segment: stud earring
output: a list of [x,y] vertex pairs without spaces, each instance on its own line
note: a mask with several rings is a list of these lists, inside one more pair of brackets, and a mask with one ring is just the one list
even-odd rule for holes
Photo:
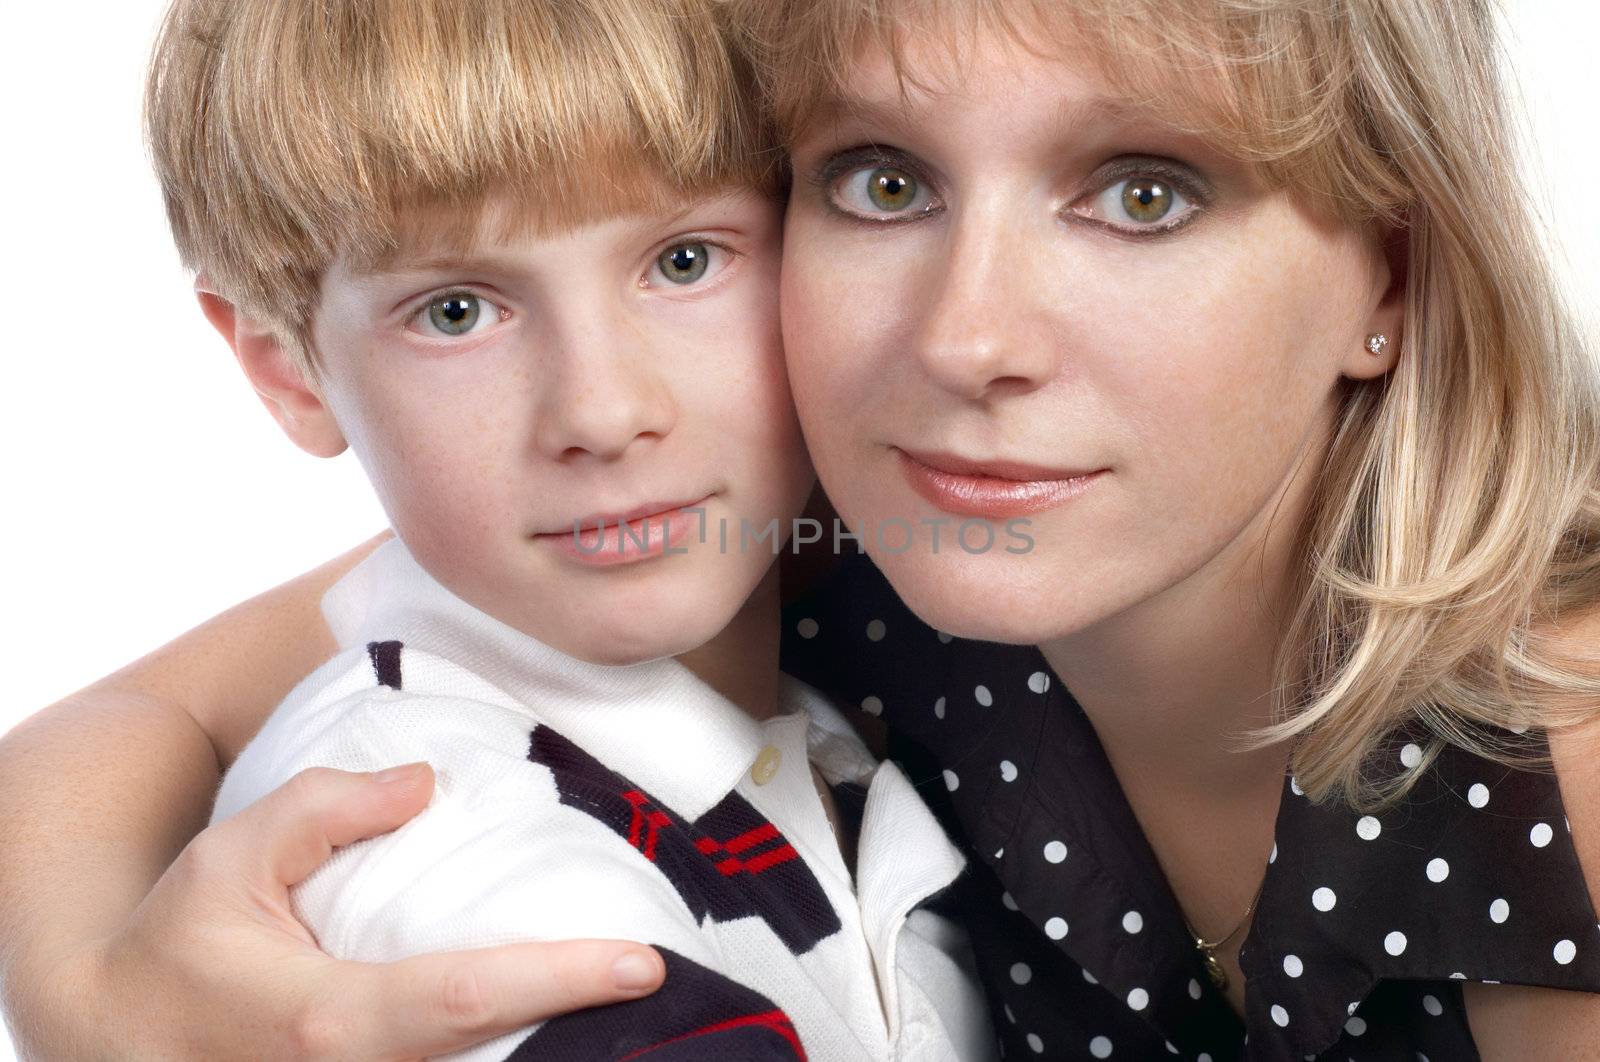
[[1374,356],[1382,355],[1389,344],[1389,338],[1383,333],[1377,332],[1369,335],[1365,342],[1366,349]]

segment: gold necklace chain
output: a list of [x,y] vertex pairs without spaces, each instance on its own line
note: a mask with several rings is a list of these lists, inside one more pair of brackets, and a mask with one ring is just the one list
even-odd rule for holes
[[1216,951],[1235,937],[1248,923],[1264,888],[1265,878],[1265,874],[1238,924],[1225,936],[1215,941],[1208,941],[1197,933],[1180,910],[1180,914],[1196,949],[1200,953],[1206,973],[1218,991],[1226,991],[1229,985],[1229,979],[1226,971],[1216,957]]

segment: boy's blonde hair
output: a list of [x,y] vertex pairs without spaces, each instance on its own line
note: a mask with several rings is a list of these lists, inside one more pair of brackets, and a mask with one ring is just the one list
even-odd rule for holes
[[446,218],[457,240],[470,242],[489,199],[508,197],[520,225],[543,232],[660,205],[683,196],[738,184],[774,191],[777,161],[745,76],[710,0],[174,0],[157,41],[147,85],[146,130],[174,236],[186,265],[204,274],[216,291],[274,330],[315,380],[317,363],[308,338],[321,276],[338,253],[374,263],[395,252],[428,215]]
[[1513,734],[1593,719],[1600,703],[1600,680],[1553,631],[1600,606],[1600,402],[1593,367],[1543,251],[1520,172],[1498,51],[1495,9],[1487,0],[793,0],[732,0],[779,127],[790,136],[841,90],[864,49],[886,51],[905,83],[918,81],[906,53],[931,47],[939,69],[960,70],[960,50],[976,28],[998,29],[1029,50],[1078,54],[1096,62],[1129,99],[1259,165],[1271,180],[1350,224],[1399,233],[1407,260],[1405,321],[1398,366],[1385,380],[1350,384],[1303,537],[1298,610],[1287,618],[1279,656],[1280,722],[1260,740],[1295,739],[1291,768],[1307,794],[1371,805],[1402,794],[1416,776],[1381,751],[1399,728],[1425,724],[1437,739],[1510,761],[1530,758]]

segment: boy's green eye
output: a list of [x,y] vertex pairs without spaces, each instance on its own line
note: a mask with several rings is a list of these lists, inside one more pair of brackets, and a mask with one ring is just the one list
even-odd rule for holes
[[447,335],[462,335],[472,331],[480,319],[482,307],[480,301],[476,296],[465,293],[458,293],[433,301],[427,308],[429,322],[440,332]]
[[699,280],[706,272],[709,260],[709,249],[701,242],[673,246],[662,252],[657,259],[658,268],[666,279],[677,284],[689,284]]

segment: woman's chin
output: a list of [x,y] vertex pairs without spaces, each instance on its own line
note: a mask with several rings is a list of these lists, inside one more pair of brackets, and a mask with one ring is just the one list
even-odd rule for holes
[[[1119,604],[1087,580],[1024,563],[981,563],[982,558],[969,557],[938,565],[919,564],[902,557],[884,556],[874,558],[905,605],[930,627],[959,638],[1022,645],[1043,643],[1073,634],[1102,619]],[[973,608],[975,600],[985,603],[982,609]]]

